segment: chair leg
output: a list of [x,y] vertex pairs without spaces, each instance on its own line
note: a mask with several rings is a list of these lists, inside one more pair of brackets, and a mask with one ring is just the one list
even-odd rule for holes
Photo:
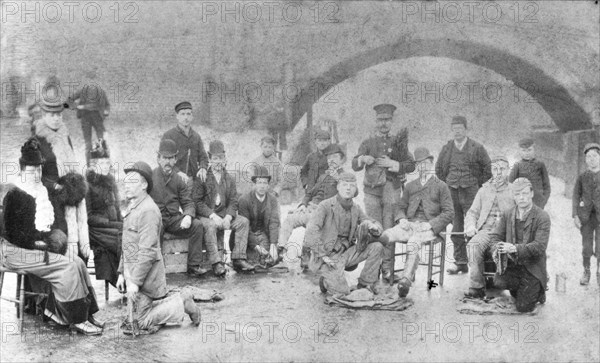
[[105,281],[105,301],[108,301],[109,299],[109,283],[106,279]]
[[440,252],[441,256],[440,259],[440,280],[439,285],[443,287],[444,281],[445,268],[446,248],[446,236],[445,236],[443,241],[441,241]]
[[25,293],[25,280],[23,275],[17,274],[17,295],[19,300],[17,313],[17,317],[20,321],[22,323],[24,319],[24,315]]
[[432,279],[433,273],[434,253],[435,247],[435,243],[436,242],[432,241],[429,243],[428,270],[428,277],[427,282],[431,281]]

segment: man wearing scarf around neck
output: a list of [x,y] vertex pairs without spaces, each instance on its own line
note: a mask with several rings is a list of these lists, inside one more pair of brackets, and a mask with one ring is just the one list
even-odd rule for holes
[[352,199],[357,195],[356,175],[344,171],[339,177],[337,188],[338,194],[321,202],[307,224],[305,239],[306,243],[313,253],[308,266],[312,271],[321,275],[320,286],[322,292],[342,293],[347,294],[350,290],[344,275],[345,269],[351,269],[361,262],[366,262],[358,280],[357,288],[364,288],[371,287],[377,281],[382,259],[383,245],[372,238],[381,235],[382,228],[379,223],[369,218],[364,212]]

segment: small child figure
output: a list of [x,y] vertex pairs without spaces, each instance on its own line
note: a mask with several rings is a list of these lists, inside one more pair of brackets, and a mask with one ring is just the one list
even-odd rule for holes
[[509,182],[512,182],[518,178],[523,177],[528,179],[532,184],[534,192],[533,203],[543,210],[551,194],[551,188],[547,170],[544,162],[535,158],[534,140],[531,138],[526,138],[519,141],[520,152],[521,160],[515,163],[509,176]]

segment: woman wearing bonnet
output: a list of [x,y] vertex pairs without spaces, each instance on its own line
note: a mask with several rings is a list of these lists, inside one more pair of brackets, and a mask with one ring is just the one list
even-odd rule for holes
[[42,118],[35,125],[35,137],[39,142],[40,150],[45,161],[42,167],[42,182],[47,189],[49,197],[54,209],[55,220],[52,227],[62,230],[67,236],[67,241],[71,244],[77,244],[80,257],[87,263],[90,249],[89,244],[88,224],[85,198],[87,187],[84,177],[76,171],[83,169],[83,163],[78,163],[73,148],[68,130],[62,119],[63,103],[59,102],[51,102],[44,99],[39,103],[42,111]]
[[31,280],[33,286],[39,286],[42,281],[48,283],[51,287],[44,311],[45,319],[52,319],[56,324],[70,326],[72,330],[88,335],[101,335],[103,324],[94,319],[93,314],[99,310],[91,280],[84,262],[73,253],[63,255],[67,248],[67,236],[63,231],[52,227],[55,223],[54,209],[49,199],[48,192],[42,183],[43,177],[42,166],[44,162],[37,139],[33,138],[26,142],[21,149],[20,168],[20,178],[10,187],[3,201],[5,233],[7,240],[2,240],[0,263],[9,268],[26,272]]

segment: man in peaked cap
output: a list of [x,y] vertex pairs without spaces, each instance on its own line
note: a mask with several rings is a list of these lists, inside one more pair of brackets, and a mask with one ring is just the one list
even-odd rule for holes
[[[125,189],[129,205],[124,215],[122,247],[117,287],[121,293],[127,291],[129,304],[135,303],[136,317],[139,324],[138,328],[154,332],[166,324],[180,324],[187,313],[194,325],[198,326],[201,318],[200,310],[193,301],[193,295],[189,292],[184,292],[167,296],[167,290],[165,270],[161,249],[160,238],[162,223],[161,212],[148,193],[154,191],[156,186],[153,187],[153,172],[147,163],[139,161],[129,168],[125,168]],[[122,329],[125,334],[132,334],[132,321],[128,321],[123,324]],[[160,152],[167,153],[167,148],[163,147]]]
[[[191,195],[191,189],[183,176],[176,172],[175,164],[178,153],[177,145],[173,140],[163,139],[160,143],[157,158],[158,166],[152,172],[154,187],[150,194],[160,210],[164,226],[164,231],[179,236],[189,239],[189,244],[187,265],[187,274],[194,276],[200,276],[208,272],[200,266],[202,259],[202,246],[205,232],[201,222],[196,218],[196,212]],[[209,260],[217,272],[223,273],[222,266],[215,266],[219,263],[217,251],[216,241],[206,239],[206,249],[209,255]]]
[[468,245],[472,252],[469,262],[470,278],[469,289],[464,296],[474,298],[483,298],[485,294],[484,263],[490,250],[491,242],[490,234],[499,222],[503,212],[514,207],[515,203],[508,181],[509,166],[508,159],[503,155],[496,155],[491,158],[491,164],[492,178],[482,185],[477,193],[472,204],[465,217],[465,235],[471,239]]
[[[390,134],[395,106],[391,104],[380,104],[373,107],[376,113],[376,134],[362,142],[356,155],[352,160],[352,167],[354,171],[365,170],[364,183],[364,200],[365,210],[368,216],[378,221],[385,230],[394,226],[394,206],[406,180],[405,174],[415,171],[414,159],[408,149],[408,132],[405,127],[394,138]],[[385,247],[382,269],[384,279],[393,280],[395,244],[390,244]]]
[[249,220],[250,229],[248,236],[248,251],[257,250],[261,264],[267,266],[272,265],[278,260],[277,248],[280,223],[280,207],[277,199],[273,194],[268,192],[271,177],[265,167],[260,167],[259,172],[251,177],[253,184],[253,189],[239,198],[239,208],[238,213]]
[[[345,153],[339,144],[330,144],[323,152],[327,159],[329,168],[325,172],[311,189],[306,191],[304,198],[298,207],[290,214],[286,217],[280,231],[278,252],[279,260],[283,259],[287,254],[287,252],[292,246],[288,246],[290,236],[295,228],[302,227],[306,227],[307,223],[321,201],[331,198],[337,194],[337,184],[340,176],[344,171],[342,167],[346,160]],[[297,250],[296,253],[302,253],[301,267],[307,267],[309,255],[309,249],[301,244],[298,246],[293,246]]]
[[531,138],[524,138],[519,141],[519,144],[521,160],[514,164],[509,177],[509,183],[520,177],[524,177],[530,180],[534,189],[534,203],[541,208],[544,208],[551,194],[551,187],[547,169],[543,161],[535,158],[535,149],[534,140]]
[[176,116],[178,124],[163,135],[162,139],[171,139],[176,143],[178,151],[176,159],[175,166],[182,172],[193,178],[200,177],[202,181],[205,179],[208,165],[208,159],[201,136],[191,127],[193,116],[192,106],[190,102],[184,101],[177,104],[175,107]]
[[436,173],[439,179],[443,181],[450,187],[454,208],[453,232],[452,239],[454,247],[455,264],[446,270],[449,274],[468,273],[468,259],[465,240],[464,236],[458,233],[464,232],[464,218],[472,203],[481,185],[491,178],[491,162],[485,147],[467,136],[467,119],[462,116],[453,116],[451,123],[451,128],[453,135],[453,139],[443,146],[436,164]]
[[328,165],[326,156],[323,151],[331,144],[331,136],[329,131],[321,129],[315,131],[314,139],[317,150],[308,154],[305,162],[300,171],[300,176],[302,184],[306,191],[308,191],[312,189],[319,178],[328,169]]
[[544,303],[546,299],[545,290],[547,282],[546,263],[546,251],[548,243],[551,223],[548,213],[533,204],[533,188],[528,179],[518,178],[510,186],[516,206],[504,211],[499,222],[490,235],[492,255],[498,266],[499,261],[507,261],[505,273],[495,275],[495,286],[508,289],[516,301],[516,309],[520,312],[528,312],[533,311],[537,302]]
[[249,228],[249,220],[238,212],[238,199],[235,178],[226,171],[226,158],[224,144],[219,140],[213,140],[209,146],[209,168],[205,182],[198,178],[194,181],[193,200],[197,212],[209,233],[213,234],[217,242],[219,252],[222,256],[224,249],[224,231],[230,228],[234,236],[234,246],[231,257],[234,269],[243,272],[253,271],[254,267],[247,260],[247,248]]
[[382,259],[383,245],[375,240],[382,233],[382,228],[379,223],[369,218],[353,200],[357,192],[356,177],[353,173],[344,172],[339,175],[336,195],[321,202],[307,224],[305,240],[308,246],[313,252],[309,265],[312,271],[321,275],[320,286],[322,292],[342,293],[347,294],[350,290],[344,275],[346,269],[352,269],[361,262],[366,261],[359,277],[357,288],[372,288],[373,284],[377,281]]
[[408,248],[409,253],[398,285],[399,297],[406,297],[413,282],[420,258],[419,254],[423,245],[440,238],[439,233],[445,230],[447,225],[451,222],[454,214],[453,205],[448,186],[436,177],[433,158],[428,149],[421,147],[414,150],[415,163],[420,177],[408,183],[405,188],[397,207],[398,211],[395,219],[399,223],[394,227],[384,231],[380,239],[382,243],[386,244],[399,242],[411,244]]

